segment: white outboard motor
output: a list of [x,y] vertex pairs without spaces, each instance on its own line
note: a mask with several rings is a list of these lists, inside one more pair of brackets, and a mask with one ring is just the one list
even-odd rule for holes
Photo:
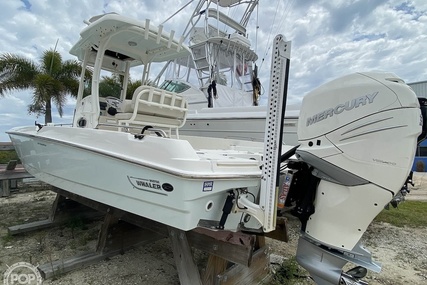
[[[295,173],[288,199],[297,203],[292,213],[299,217],[302,223],[302,231],[297,252],[297,261],[309,271],[316,283],[321,285],[340,284],[368,284],[361,280],[368,269],[379,272],[381,267],[372,261],[370,253],[359,244],[359,240],[371,222],[399,191],[407,178],[412,166],[418,137],[422,128],[422,117],[417,97],[410,87],[393,73],[356,73],[332,81],[307,94],[303,100],[298,125],[298,136],[300,145],[296,151],[297,160],[289,161],[288,166]],[[353,270],[345,273],[340,270],[349,261],[359,266]]]

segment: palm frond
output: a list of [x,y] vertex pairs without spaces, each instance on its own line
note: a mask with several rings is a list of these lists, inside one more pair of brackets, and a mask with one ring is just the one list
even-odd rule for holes
[[[34,64],[31,60],[15,55],[7,53],[0,56],[0,96],[3,96],[5,92],[21,89],[33,89],[33,93],[32,104],[28,106],[28,112],[38,115],[44,114],[46,123],[51,121],[51,107],[52,101],[56,106],[61,117],[63,114],[63,110],[68,94],[76,96],[78,91],[79,79],[81,72],[81,66],[79,62],[75,60],[68,60],[63,62],[60,53],[54,50],[46,50],[42,56],[39,65]],[[92,72],[91,68],[86,70],[85,78],[90,79]]]
[[68,60],[63,63],[61,71],[57,79],[62,83],[64,88],[63,88],[66,93],[70,94],[75,97],[76,96],[78,91],[79,81],[78,79],[80,75],[81,71],[81,66],[79,62],[74,60]]
[[58,94],[57,95],[52,97],[53,102],[55,105],[58,111],[59,116],[62,117],[63,115],[63,108],[65,105],[67,100],[66,93],[68,92],[62,92]]
[[40,93],[44,91],[35,89],[33,92],[32,101],[33,102],[29,105],[28,106],[28,114],[34,114],[37,116],[39,116],[46,113],[46,109],[45,106],[46,104],[44,100],[41,99],[45,96],[44,95]]
[[40,73],[39,69],[32,61],[17,55],[7,53],[0,56],[0,96],[4,96],[6,92],[17,90],[27,89],[33,86],[33,81],[36,75]]
[[41,66],[44,72],[44,73],[49,74],[54,77],[55,77],[61,72],[62,68],[62,57],[59,52],[52,50],[45,50],[42,56],[41,65]]

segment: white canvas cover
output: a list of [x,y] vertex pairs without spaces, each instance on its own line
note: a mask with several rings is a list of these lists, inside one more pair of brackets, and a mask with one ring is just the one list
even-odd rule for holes
[[228,107],[232,106],[236,107],[253,106],[252,92],[248,92],[241,90],[232,89],[228,87],[223,85],[218,84],[216,85],[218,98],[214,100],[214,107]]

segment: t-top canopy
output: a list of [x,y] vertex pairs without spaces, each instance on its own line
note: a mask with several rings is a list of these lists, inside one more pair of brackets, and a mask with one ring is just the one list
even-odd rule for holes
[[[183,39],[179,39],[174,38],[174,30],[169,33],[163,31],[163,26],[156,27],[150,24],[150,20],[142,21],[135,20],[116,14],[106,14],[104,15],[92,17],[87,27],[80,32],[81,39],[71,48],[70,53],[76,56],[82,61],[87,50],[91,52],[96,52],[99,46],[106,44],[107,48],[104,55],[113,57],[118,61],[130,61],[132,66],[146,64],[149,62],[163,62],[177,58],[187,56],[191,53],[186,45],[182,43]],[[90,59],[88,64],[93,65]]]

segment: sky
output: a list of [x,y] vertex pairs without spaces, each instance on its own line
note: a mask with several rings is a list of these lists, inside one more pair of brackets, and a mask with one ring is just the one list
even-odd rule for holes
[[[328,81],[351,73],[365,71],[382,71],[393,72],[408,83],[423,81],[427,81],[427,1],[423,0],[405,1],[399,0],[260,0],[259,9],[255,12],[248,25],[248,32],[252,45],[259,57],[257,64],[260,69],[259,74],[265,90],[268,90],[268,81],[272,41],[277,34],[282,34],[292,42],[290,72],[288,94],[288,103],[293,104],[300,102],[305,94]],[[160,24],[190,0],[12,0],[1,0],[0,5],[0,54],[11,53],[26,57],[38,63],[43,51],[54,48],[57,41],[57,48],[64,60],[75,59],[68,51],[79,38],[79,33],[86,25],[83,21],[100,14],[113,12],[143,21],[147,18],[154,24]],[[0,99],[0,142],[10,141],[5,131],[17,126],[34,125],[35,121],[44,122],[44,118],[28,114],[27,107],[31,102],[32,89],[8,93]],[[178,36],[183,30],[197,1],[190,5],[164,24],[165,29],[174,30]],[[55,109],[52,114],[54,123],[71,123],[74,103],[70,97],[61,119]],[[266,93],[261,100],[266,103]]]

